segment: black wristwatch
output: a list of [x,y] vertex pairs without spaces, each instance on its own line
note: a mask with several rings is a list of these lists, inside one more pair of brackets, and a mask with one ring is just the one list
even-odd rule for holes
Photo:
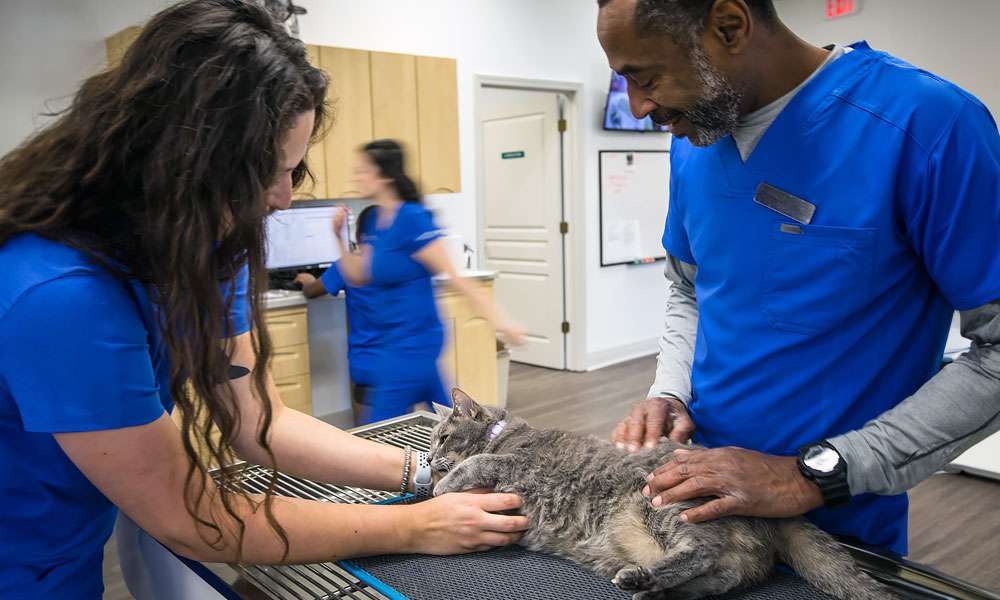
[[798,467],[803,476],[817,484],[827,507],[841,506],[849,503],[851,497],[847,477],[847,466],[844,460],[834,447],[825,441],[803,447],[799,450]]

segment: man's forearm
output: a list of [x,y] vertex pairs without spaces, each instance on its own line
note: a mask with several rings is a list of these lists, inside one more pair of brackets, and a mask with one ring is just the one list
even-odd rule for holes
[[964,451],[1000,428],[1000,302],[995,302],[975,310],[962,312],[962,333],[974,341],[971,350],[946,367],[905,401],[858,430],[828,440],[842,455],[847,463],[850,489],[853,495],[864,493],[895,494],[909,489],[947,464]]
[[664,329],[659,341],[659,350],[655,380],[649,391],[648,397],[671,396],[687,404],[691,398],[691,371],[697,331],[698,311],[693,282],[697,268],[668,255],[665,270],[665,276],[671,283],[667,292]]

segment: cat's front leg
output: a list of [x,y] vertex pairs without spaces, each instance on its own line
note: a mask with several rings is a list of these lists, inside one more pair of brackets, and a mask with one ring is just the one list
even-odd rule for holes
[[514,457],[510,455],[480,454],[464,460],[447,473],[434,487],[435,496],[447,493],[479,488],[494,488],[501,479],[509,478],[512,471]]

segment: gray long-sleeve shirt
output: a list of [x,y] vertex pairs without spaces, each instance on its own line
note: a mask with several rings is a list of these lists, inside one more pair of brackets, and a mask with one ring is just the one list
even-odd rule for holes
[[[828,440],[847,462],[850,491],[855,495],[864,493],[895,494],[907,490],[938,470],[974,444],[1000,429],[1000,304],[999,300],[975,309],[961,312],[962,334],[972,340],[972,348],[932,378],[914,394],[863,427]],[[672,396],[686,403],[691,402],[691,370],[697,333],[698,311],[694,283],[697,268],[668,255],[664,274],[670,283],[667,292],[664,332],[659,341],[658,366],[649,396]]]

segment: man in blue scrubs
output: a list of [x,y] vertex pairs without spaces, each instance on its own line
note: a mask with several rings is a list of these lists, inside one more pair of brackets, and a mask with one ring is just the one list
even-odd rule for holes
[[[632,111],[672,128],[670,208],[663,239],[670,285],[656,379],[648,398],[636,406],[615,432],[615,441],[632,451],[665,435],[682,442],[690,438],[711,449],[686,451],[651,475],[646,492],[654,506],[702,496],[714,499],[684,514],[693,523],[732,514],[778,517],[804,514],[826,530],[905,555],[907,507],[906,491],[1000,426],[1000,135],[987,107],[957,86],[865,44],[817,48],[796,37],[778,18],[770,0],[599,0],[598,35],[612,68],[627,77]],[[939,372],[944,344],[954,310],[961,310],[964,334],[974,340],[971,351]]]

